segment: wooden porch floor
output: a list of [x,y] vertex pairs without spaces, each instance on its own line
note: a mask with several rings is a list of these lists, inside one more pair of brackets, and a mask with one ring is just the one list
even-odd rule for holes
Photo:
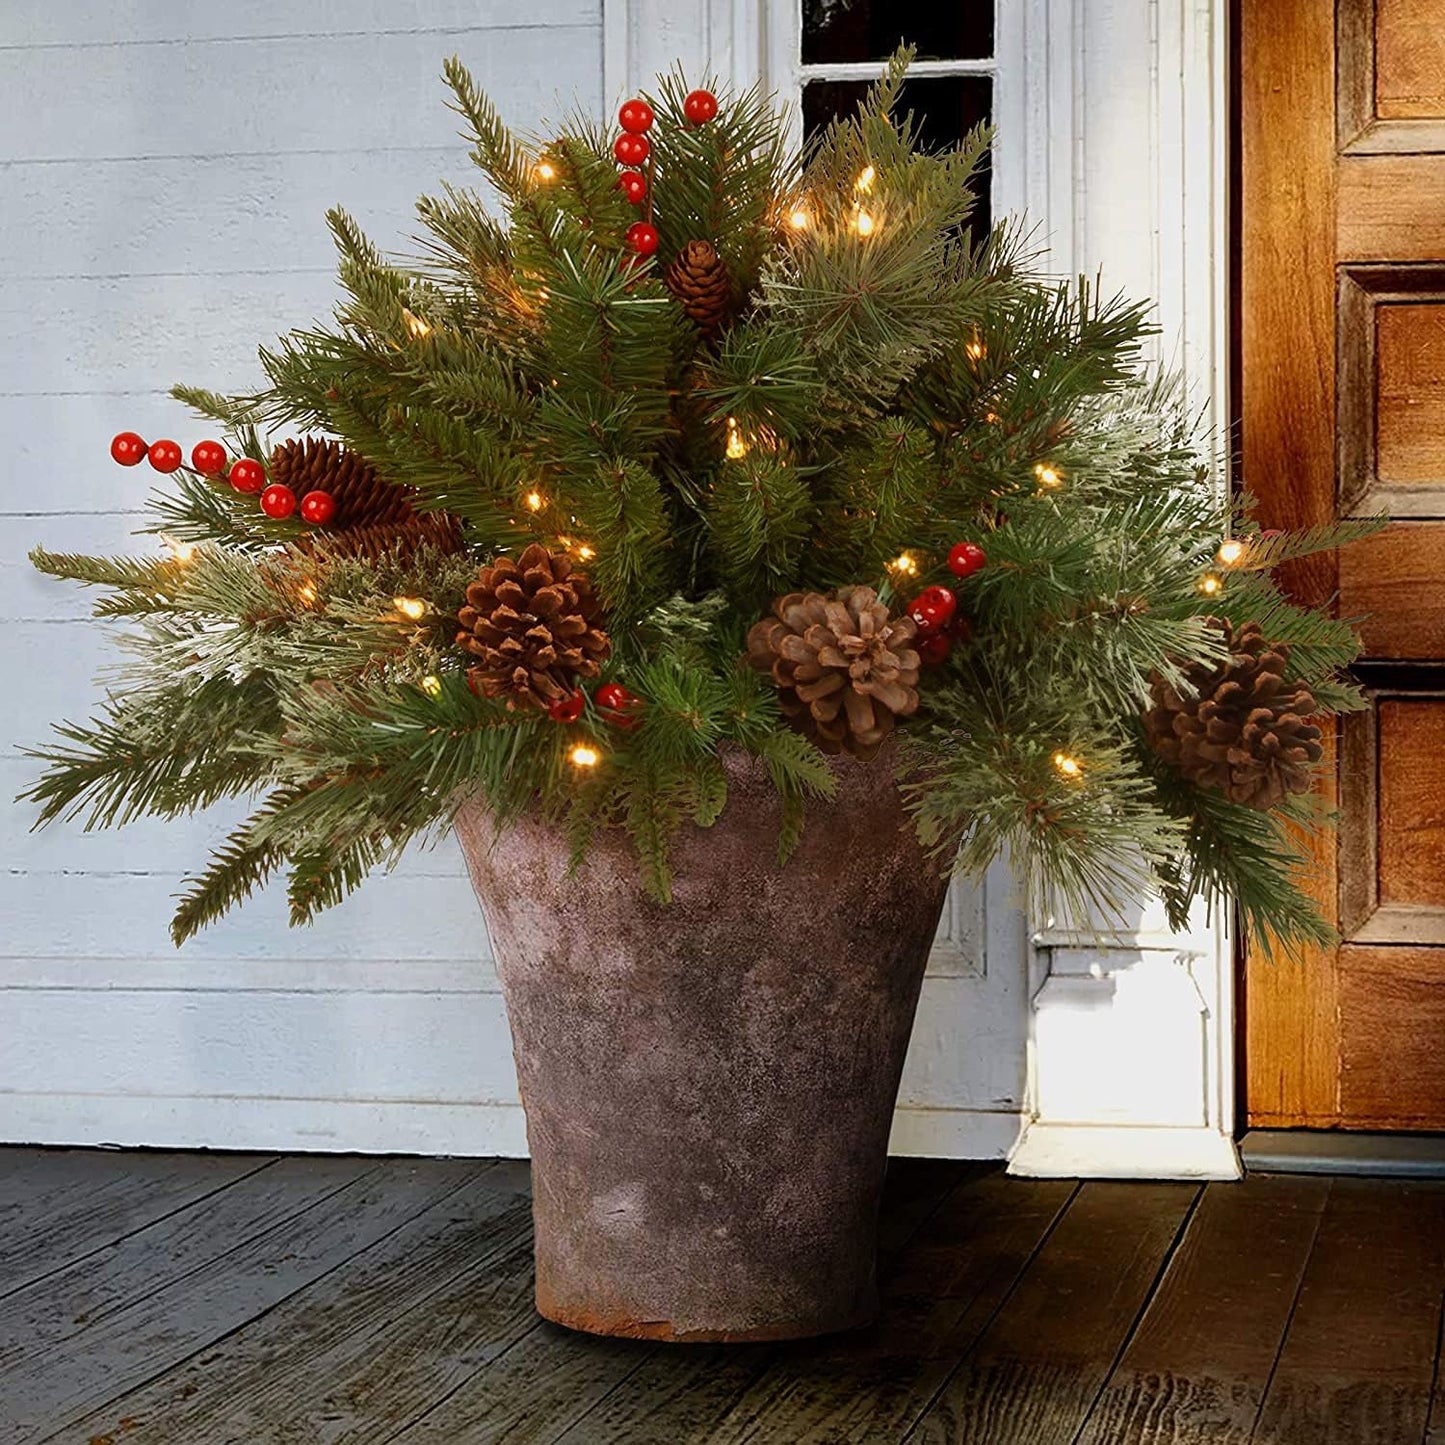
[[960,1445],[1288,1442],[1292,1445],[1412,1445],[1445,1440],[1445,1392],[1438,1369],[1445,1266],[1445,1184],[1262,1176],[1235,1186],[1011,1181],[993,1167],[900,1160],[891,1173],[884,1225],[886,1310],[879,1326],[852,1337],[792,1347],[662,1347],[581,1337],[540,1322],[532,1312],[527,1167],[519,1163],[60,1151],[0,1150],[0,1441],[130,1445],[539,1442],[681,1445],[685,1442],[956,1442]]

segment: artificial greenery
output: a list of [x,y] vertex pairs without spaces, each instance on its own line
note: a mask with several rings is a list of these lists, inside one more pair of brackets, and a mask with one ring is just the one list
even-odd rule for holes
[[[294,922],[306,922],[415,840],[441,834],[461,798],[480,792],[501,821],[531,809],[561,821],[579,853],[598,828],[627,829],[650,891],[668,897],[668,837],[682,824],[711,825],[727,804],[721,749],[737,746],[763,759],[785,804],[783,857],[836,779],[826,758],[782,717],[772,680],[742,662],[745,633],[779,593],[869,583],[898,611],[925,583],[953,583],[944,561],[960,538],[981,543],[988,565],[955,588],[974,637],[922,676],[920,709],[900,726],[901,747],[868,766],[896,766],[924,839],[974,873],[1007,850],[1038,902],[1117,909],[1141,889],[1161,892],[1178,922],[1195,898],[1234,898],[1255,933],[1296,944],[1328,933],[1296,885],[1297,829],[1321,824],[1304,802],[1263,814],[1173,776],[1145,747],[1138,721],[1152,681],[1219,655],[1209,616],[1256,621],[1293,647],[1290,667],[1330,709],[1359,703],[1341,670],[1357,652],[1348,624],[1288,602],[1270,578],[1277,562],[1348,541],[1351,528],[1262,535],[1199,451],[1177,390],[1150,378],[1142,358],[1147,309],[1038,274],[1011,228],[973,234],[969,182],[989,143],[982,130],[944,154],[925,154],[895,107],[908,57],[898,56],[859,110],[792,155],[783,118],[760,92],[724,97],[716,120],[688,125],[678,76],[659,81],[647,179],[658,253],[640,263],[623,239],[639,214],[619,189],[609,136],[583,120],[538,143],[514,138],[457,60],[444,69],[479,165],[506,214],[504,225],[478,194],[449,188],[419,202],[420,255],[391,262],[340,211],[330,213],[344,295],[330,323],[291,332],[261,354],[267,387],[237,398],[180,386],[174,395],[224,428],[232,449],[264,461],[278,434],[325,432],[465,526],[467,550],[328,561],[294,520],[273,524],[222,481],[182,470],[151,506],[176,551],[157,561],[33,554],[41,570],[105,587],[98,614],[127,620],[128,666],[97,720],[63,727],[30,794],[45,821],[78,812],[92,828],[249,797],[255,810],[186,889],[172,928],[178,943],[285,869]],[[580,559],[604,604],[614,652],[604,673],[642,700],[625,728],[592,698],[574,724],[475,695],[455,640],[457,608],[480,563],[537,542]],[[691,240],[711,241],[728,269],[731,323],[706,341],[661,280],[668,259]]]

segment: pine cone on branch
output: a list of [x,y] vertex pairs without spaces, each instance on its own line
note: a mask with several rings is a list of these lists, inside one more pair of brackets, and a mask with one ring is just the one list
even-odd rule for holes
[[420,513],[395,523],[369,524],[354,526],[338,532],[330,528],[310,534],[303,540],[307,550],[318,557],[378,561],[389,554],[406,558],[426,546],[445,555],[462,551],[463,539],[459,520],[449,512]]
[[466,604],[458,613],[457,643],[477,659],[468,674],[472,686],[488,698],[504,698],[510,709],[543,709],[572,693],[583,679],[595,678],[610,652],[610,640],[602,625],[602,609],[585,574],[573,570],[570,559],[532,543],[515,560],[504,557],[480,569],[477,579],[467,587]]
[[842,587],[836,594],[790,593],[773,602],[773,615],[756,623],[748,633],[747,646],[750,665],[769,673],[778,687],[783,713],[826,753],[845,751],[864,759],[874,756],[900,716],[908,716],[918,708],[919,653],[912,647],[917,628],[909,616],[892,617],[869,586]]
[[703,240],[692,240],[685,245],[666,269],[663,278],[665,284],[682,305],[685,312],[706,338],[711,339],[717,334],[726,316],[731,298],[731,282],[726,264],[710,242]]
[[368,460],[333,439],[312,437],[280,443],[273,451],[269,468],[270,481],[289,487],[298,499],[314,489],[329,492],[337,510],[325,528],[308,533],[302,544],[309,550],[339,557],[378,559],[385,553],[398,552],[406,556],[425,544],[450,553],[462,548],[461,522],[449,513],[419,513],[413,505],[414,490],[382,479]]
[[1156,753],[1199,787],[1217,787],[1233,802],[1263,810],[1309,788],[1311,767],[1322,756],[1321,729],[1307,721],[1317,705],[1307,686],[1284,680],[1290,649],[1286,643],[1269,644],[1257,622],[1246,623],[1235,630],[1228,621],[1215,621],[1230,655],[1216,666],[1196,665],[1186,671],[1188,687],[1180,692],[1157,676],[1152,681],[1154,705],[1143,716],[1146,737]]

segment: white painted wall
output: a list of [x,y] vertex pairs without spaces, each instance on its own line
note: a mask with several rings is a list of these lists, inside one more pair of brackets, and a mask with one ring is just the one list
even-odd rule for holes
[[[334,292],[324,208],[340,201],[385,245],[410,235],[413,198],[443,177],[465,182],[469,168],[438,78],[442,58],[457,51],[514,122],[529,127],[575,103],[595,112],[601,102],[602,36],[599,0],[250,0],[242,6],[159,0],[9,0],[0,10],[0,316],[11,343],[0,356],[0,668],[9,683],[0,734],[0,794],[9,799],[32,773],[17,749],[42,737],[51,719],[90,711],[93,674],[107,654],[79,589],[33,576],[23,558],[34,542],[71,551],[124,545],[154,472],[113,466],[107,440],[122,427],[191,443],[204,433],[163,392],[175,379],[240,390],[257,379],[256,344],[327,310]],[[8,1140],[521,1153],[524,1143],[505,1026],[479,913],[452,849],[417,857],[308,931],[288,931],[279,897],[264,898],[177,954],[165,936],[171,895],[227,819],[145,824],[117,834],[82,835],[71,827],[32,837],[26,810],[6,804],[0,814],[0,1134]]]
[[[107,441],[120,428],[191,444],[203,434],[164,393],[175,379],[239,390],[256,380],[255,345],[326,310],[334,291],[323,209],[340,201],[382,245],[401,244],[415,194],[468,171],[437,76],[442,57],[458,51],[512,122],[528,128],[574,104],[596,113],[604,102],[603,19],[598,0],[251,0],[237,7],[163,0],[8,0],[0,9],[0,318],[12,343],[0,356],[0,656],[9,704],[0,717],[0,797],[11,798],[33,774],[19,749],[42,738],[51,719],[88,714],[107,649],[80,589],[33,575],[24,554],[36,541],[59,551],[126,547],[153,472],[113,466]],[[525,1152],[505,1024],[479,913],[452,847],[414,857],[307,931],[287,930],[280,897],[264,897],[176,953],[165,936],[172,894],[236,813],[86,836],[68,827],[32,836],[26,809],[0,804],[0,1140],[52,1142],[471,1153]],[[905,1152],[1003,1155],[1018,1136],[1025,1081],[1027,939],[1002,874],[984,890],[959,890],[929,973],[894,1137]],[[656,1],[653,35],[674,41],[657,69],[727,23]],[[622,4],[608,3],[609,50]]]

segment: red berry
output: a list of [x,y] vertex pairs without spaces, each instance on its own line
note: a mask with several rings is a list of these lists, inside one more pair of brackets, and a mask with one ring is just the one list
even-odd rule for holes
[[561,723],[573,723],[581,716],[585,706],[585,699],[582,693],[579,691],[567,694],[551,702],[548,706],[548,714],[555,721]]
[[608,682],[596,689],[595,698],[600,710],[610,723],[628,730],[636,727],[641,720],[634,715],[640,700],[618,682]]
[[916,649],[924,665],[932,666],[940,664],[949,656],[952,646],[952,639],[948,632],[940,632],[920,637],[916,643]]
[[630,250],[640,256],[649,256],[656,252],[659,244],[659,233],[653,225],[641,221],[632,224],[628,229],[625,237],[626,243]]
[[183,454],[181,448],[175,441],[163,439],[152,443],[148,451],[149,461],[153,468],[164,473],[174,472],[182,464]]
[[265,470],[261,463],[253,459],[243,457],[234,462],[230,469],[228,479],[233,488],[243,493],[254,493],[262,490],[265,485]]
[[121,465],[130,466],[136,465],[147,455],[148,447],[144,440],[136,433],[127,431],[117,434],[112,440],[110,449],[113,459]]
[[956,597],[951,590],[946,587],[935,585],[923,589],[914,604],[923,603],[943,613],[945,624],[951,621],[957,609]]
[[718,101],[710,91],[699,89],[691,92],[684,98],[683,109],[687,120],[694,125],[700,125],[712,120],[718,114]]
[[950,620],[943,608],[936,603],[920,598],[908,608],[908,615],[913,619],[919,635],[925,638],[942,630]]
[[275,520],[285,519],[293,513],[297,504],[294,492],[289,488],[280,484],[272,484],[265,489],[261,496],[260,506],[266,516]]
[[330,492],[318,489],[306,493],[301,499],[300,510],[303,520],[311,525],[324,526],[334,518],[336,510],[336,504]]
[[639,166],[646,161],[650,153],[650,144],[644,136],[623,132],[614,143],[614,156],[619,163],[631,167]]
[[624,192],[628,201],[634,205],[640,205],[646,200],[647,186],[645,177],[639,172],[633,171],[624,171],[619,176],[618,185]]
[[619,111],[619,122],[623,131],[639,135],[650,129],[654,121],[654,111],[645,100],[634,98],[624,102]]
[[195,445],[192,452],[192,466],[197,472],[207,476],[217,476],[225,470],[227,455],[225,447],[219,442],[212,440],[205,440]]
[[973,542],[963,541],[955,545],[950,551],[948,558],[948,567],[958,577],[965,578],[979,571],[986,563],[986,555],[982,547]]

